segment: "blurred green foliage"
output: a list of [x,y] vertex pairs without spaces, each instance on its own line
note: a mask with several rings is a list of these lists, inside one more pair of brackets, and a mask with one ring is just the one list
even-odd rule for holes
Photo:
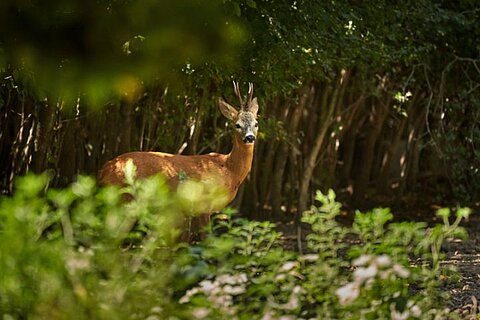
[[[0,314],[3,319],[39,318],[44,319],[141,319],[192,318],[223,319],[227,317],[242,319],[262,319],[286,316],[295,318],[356,319],[360,312],[371,318],[387,318],[406,313],[410,318],[433,319],[437,316],[446,316],[439,286],[440,276],[450,278],[440,266],[440,245],[447,237],[464,235],[458,224],[471,212],[467,209],[458,209],[455,223],[449,224],[450,210],[442,209],[438,213],[445,223],[429,230],[423,223],[386,223],[392,218],[388,208],[357,214],[353,228],[343,226],[334,220],[341,212],[332,190],[328,194],[316,193],[319,204],[304,215],[303,221],[311,226],[313,232],[307,236],[309,254],[302,255],[284,248],[282,236],[272,223],[234,219],[231,209],[217,217],[212,234],[202,242],[191,246],[175,243],[176,225],[183,219],[181,213],[182,201],[169,193],[162,178],[154,177],[141,183],[133,181],[125,189],[97,187],[93,178],[83,177],[66,189],[47,189],[48,177],[30,175],[18,180],[15,195],[0,199]],[[133,201],[124,204],[120,201],[123,192],[133,195]],[[425,263],[409,265],[413,254]],[[410,292],[411,285],[416,287],[415,293]]]
[[69,0],[44,2],[4,0],[0,5],[0,28],[1,68],[9,67],[31,85],[31,92],[41,91],[41,96],[58,95],[67,98],[83,94],[97,102],[112,92],[121,95],[135,95],[156,78],[171,84],[180,81],[182,69],[198,81],[219,77],[228,80],[232,76],[262,84],[262,89],[269,96],[288,92],[311,79],[330,79],[341,69],[354,68],[367,79],[382,71],[396,74],[415,65],[427,64],[433,72],[443,65],[448,54],[474,58],[479,50],[474,40],[478,35],[478,11],[473,1],[465,1],[453,5],[446,1],[391,2],[387,1],[339,1],[320,3],[315,1],[281,2],[245,0],[211,1],[207,4],[197,0],[180,1],[85,1]]
[[3,52],[0,68],[13,70],[16,77],[29,84],[31,92],[40,93],[40,98],[59,95],[64,100],[74,99],[84,94],[94,102],[103,102],[112,93],[133,98],[144,90],[144,84],[156,79],[175,81],[179,69],[187,63],[201,64],[213,60],[220,65],[224,63],[232,63],[231,53],[245,41],[242,27],[234,21],[225,19],[220,1],[211,1],[207,4],[197,0],[177,1],[98,1],[94,0],[80,1],[75,0],[42,2],[38,1],[8,1],[0,3],[0,46]]
[[[0,271],[0,312],[4,318],[10,316],[14,318],[71,318],[81,319],[90,317],[99,318],[123,318],[126,314],[134,314],[137,309],[146,307],[150,302],[141,302],[146,293],[165,288],[169,251],[161,249],[173,243],[173,239],[177,234],[171,224],[174,211],[163,179],[157,178],[149,180],[146,184],[135,188],[136,201],[129,204],[120,204],[121,191],[114,188],[97,189],[94,179],[82,177],[67,189],[46,191],[47,175],[37,176],[27,176],[18,180],[15,196],[11,198],[2,198],[0,205]],[[153,277],[147,281],[144,276],[147,271]]]
[[480,95],[474,93],[474,89],[470,88],[464,88],[457,97],[451,98],[447,98],[444,107],[444,114],[445,120],[444,125],[438,128],[434,132],[434,141],[439,145],[441,152],[441,159],[450,164],[451,173],[449,177],[451,180],[454,192],[457,198],[473,202],[477,201],[480,197],[480,125],[480,107]]

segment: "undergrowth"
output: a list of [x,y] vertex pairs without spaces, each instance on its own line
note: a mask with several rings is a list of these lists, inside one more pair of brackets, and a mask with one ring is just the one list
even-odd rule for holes
[[[276,231],[274,224],[237,218],[233,210],[228,209],[218,216],[208,237],[196,245],[176,243],[184,210],[183,198],[169,192],[163,179],[158,176],[140,183],[132,180],[126,188],[98,188],[94,179],[83,177],[66,189],[47,189],[48,177],[31,175],[18,180],[14,196],[0,198],[0,314],[3,319],[261,319],[420,319],[455,318],[445,307],[446,296],[439,289],[442,280],[456,278],[439,264],[442,260],[441,245],[448,237],[465,237],[465,232],[458,224],[470,214],[469,209],[460,208],[455,211],[454,223],[450,223],[452,213],[448,208],[437,211],[444,223],[431,228],[420,222],[392,223],[390,209],[375,209],[366,213],[357,212],[351,228],[336,222],[341,207],[332,190],[326,194],[317,193],[315,206],[303,215],[303,222],[309,225],[311,230],[306,239],[308,254],[302,254],[284,249],[282,234]],[[121,200],[126,191],[134,197],[128,204]]]

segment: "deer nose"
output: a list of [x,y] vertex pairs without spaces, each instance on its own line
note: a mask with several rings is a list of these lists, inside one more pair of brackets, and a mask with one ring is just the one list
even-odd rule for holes
[[246,135],[244,139],[244,142],[247,143],[253,143],[255,140],[255,136],[251,134],[247,135]]

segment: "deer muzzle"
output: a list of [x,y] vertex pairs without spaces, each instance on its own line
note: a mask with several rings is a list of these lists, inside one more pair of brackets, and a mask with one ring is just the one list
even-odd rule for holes
[[244,140],[243,138],[244,143],[253,143],[255,140],[255,135],[251,134],[247,134],[244,138]]

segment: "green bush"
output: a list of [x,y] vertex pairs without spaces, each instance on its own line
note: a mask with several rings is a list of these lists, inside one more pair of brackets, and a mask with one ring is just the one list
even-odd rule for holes
[[[81,177],[67,189],[45,191],[48,180],[47,175],[37,176],[28,176],[18,180],[16,192],[12,198],[2,198],[0,209],[0,312],[4,317],[21,318],[110,318],[127,318],[138,313],[141,317],[146,309],[155,307],[155,297],[165,290],[169,274],[168,269],[172,251],[166,249],[177,235],[171,217],[175,212],[163,179],[157,177],[137,185],[131,185],[125,190],[113,188],[98,189],[94,180],[87,177]],[[120,200],[124,190],[135,194],[136,200],[124,205]]]
[[[180,303],[188,306],[193,318],[221,318],[227,315],[241,319],[385,319],[433,319],[437,316],[448,317],[448,311],[443,303],[445,295],[439,291],[440,280],[449,270],[440,269],[440,244],[448,237],[465,235],[463,229],[458,227],[459,222],[471,212],[467,209],[458,209],[456,221],[450,225],[448,221],[450,212],[447,208],[437,212],[444,220],[444,224],[430,229],[424,223],[408,222],[385,224],[394,218],[388,209],[378,209],[365,213],[357,212],[352,228],[343,226],[336,221],[340,211],[340,204],[335,201],[335,194],[331,190],[328,194],[316,193],[320,206],[304,214],[303,221],[311,226],[311,232],[307,237],[308,254],[302,255],[282,249],[278,242],[281,237],[274,229],[274,224],[239,220],[218,223],[229,231],[218,237],[213,237],[201,244],[200,257],[192,264],[193,268],[201,261],[208,261],[208,270],[201,281],[190,287],[180,299]],[[216,245],[220,242],[226,245],[224,250],[218,251]]]
[[[126,188],[98,188],[94,179],[80,176],[77,182],[62,190],[47,189],[49,177],[42,175],[19,178],[14,196],[1,198],[0,205],[0,315],[5,319],[189,319],[193,318],[222,319],[229,317],[233,319],[349,319],[414,318],[432,319],[439,315],[447,316],[442,295],[438,288],[442,274],[440,248],[444,238],[465,235],[458,225],[461,219],[469,214],[469,209],[456,210],[457,218],[453,224],[449,223],[450,210],[444,209],[438,211],[445,223],[431,229],[421,222],[390,223],[392,216],[388,209],[378,209],[365,213],[357,213],[352,227],[344,226],[335,221],[341,211],[333,192],[316,194],[319,205],[304,214],[303,221],[312,228],[307,237],[308,253],[302,255],[284,248],[283,237],[272,223],[235,219],[233,210],[227,210],[218,216],[207,239],[195,245],[188,246],[176,242],[185,199],[169,193],[163,178],[157,177],[138,183],[132,179]],[[124,192],[131,194],[134,200],[127,203],[121,201]]]

